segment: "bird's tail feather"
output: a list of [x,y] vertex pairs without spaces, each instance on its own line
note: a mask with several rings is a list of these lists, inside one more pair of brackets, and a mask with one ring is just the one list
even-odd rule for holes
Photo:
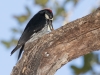
[[20,45],[18,45],[11,51],[11,55],[18,49],[20,48]]
[[23,44],[19,52],[18,57],[18,61],[24,48],[24,44]]

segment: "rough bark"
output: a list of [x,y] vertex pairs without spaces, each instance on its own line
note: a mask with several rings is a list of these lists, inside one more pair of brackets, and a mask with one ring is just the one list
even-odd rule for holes
[[63,65],[67,63],[76,58],[89,53],[93,51],[99,50],[100,48],[100,9],[99,7],[96,11],[86,16],[69,23],[63,26],[56,30],[55,30],[39,39],[34,41],[34,43],[32,40],[26,43],[25,50],[22,57],[13,69],[11,75],[54,75],[55,72]]

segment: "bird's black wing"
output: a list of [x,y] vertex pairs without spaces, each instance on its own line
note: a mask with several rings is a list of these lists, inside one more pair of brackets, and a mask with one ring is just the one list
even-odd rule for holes
[[41,29],[45,26],[46,22],[45,20],[44,22],[45,18],[40,17],[42,18],[38,18],[36,19],[32,18],[26,27],[23,33],[18,42],[18,44],[22,44],[28,41],[33,34],[39,32],[37,31],[43,30]]
[[18,49],[24,45],[30,38],[33,34],[39,31],[44,27],[46,22],[44,16],[43,18],[40,14],[36,14],[29,22],[23,32],[20,38],[16,47],[15,47],[11,53],[11,55]]

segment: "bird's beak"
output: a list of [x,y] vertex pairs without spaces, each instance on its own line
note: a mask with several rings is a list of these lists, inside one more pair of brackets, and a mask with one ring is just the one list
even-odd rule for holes
[[54,29],[52,24],[52,20],[49,20],[49,27],[52,32]]

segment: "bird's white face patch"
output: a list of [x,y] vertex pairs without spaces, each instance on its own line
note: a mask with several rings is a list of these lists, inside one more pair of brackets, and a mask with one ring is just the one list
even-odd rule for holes
[[49,17],[46,13],[45,16],[46,19],[53,20],[53,18],[51,19]]
[[49,19],[49,17],[46,13],[45,15],[45,18],[48,19]]

